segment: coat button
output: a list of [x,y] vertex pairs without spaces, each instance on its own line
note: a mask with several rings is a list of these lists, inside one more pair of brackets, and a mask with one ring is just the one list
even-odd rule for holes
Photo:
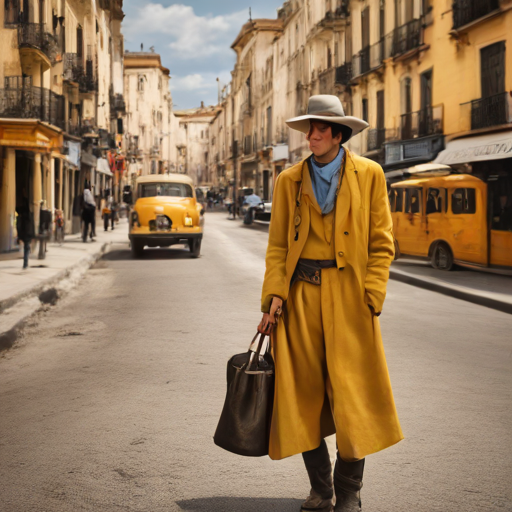
[[337,254],[341,257],[345,256],[344,255],[344,252],[341,251]]
[[349,235],[349,232],[345,231],[347,232],[344,232],[344,235]]

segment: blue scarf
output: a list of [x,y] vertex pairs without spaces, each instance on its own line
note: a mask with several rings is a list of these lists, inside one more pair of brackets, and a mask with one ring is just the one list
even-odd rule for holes
[[344,152],[344,148],[340,146],[340,150],[335,159],[324,166],[320,167],[313,157],[310,159],[313,172],[311,175],[312,184],[315,196],[323,214],[328,214],[333,210],[336,197],[336,193]]

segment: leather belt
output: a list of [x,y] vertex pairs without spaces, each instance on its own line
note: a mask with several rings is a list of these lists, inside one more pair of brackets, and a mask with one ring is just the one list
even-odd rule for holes
[[321,269],[336,268],[337,264],[336,260],[319,260],[305,259],[301,258],[298,262],[291,280],[291,286],[298,280],[317,285],[321,285]]

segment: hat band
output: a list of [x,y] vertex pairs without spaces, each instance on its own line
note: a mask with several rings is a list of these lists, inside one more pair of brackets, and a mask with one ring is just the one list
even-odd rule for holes
[[308,112],[309,115],[314,115],[328,117],[344,117],[344,115],[342,114],[338,114],[330,112]]

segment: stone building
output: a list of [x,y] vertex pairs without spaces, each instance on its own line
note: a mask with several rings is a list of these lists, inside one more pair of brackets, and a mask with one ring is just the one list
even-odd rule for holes
[[16,239],[16,209],[28,203],[38,231],[40,208],[64,210],[67,233],[79,229],[79,197],[86,182],[96,185],[95,192],[98,198],[104,189],[112,187],[113,174],[107,159],[109,151],[122,152],[116,146],[118,131],[122,129],[122,88],[117,87],[117,103],[111,107],[113,77],[119,74],[119,66],[114,66],[113,59],[122,43],[120,24],[123,17],[122,0],[81,1],[75,0],[6,0],[0,10],[0,43],[2,50],[0,57],[0,191],[0,251],[18,250]]
[[176,124],[172,109],[172,99],[169,87],[169,70],[161,65],[160,55],[152,51],[148,52],[124,52],[124,91],[127,115],[125,141],[128,160],[128,171],[132,180],[138,175],[157,174],[175,171],[174,166],[176,159]]
[[205,106],[202,102],[201,107],[193,109],[173,111],[178,121],[179,126],[176,145],[177,147],[177,172],[188,174],[193,179],[196,186],[201,186],[212,187],[216,179],[214,175],[210,160],[211,126],[219,111],[219,107]]

